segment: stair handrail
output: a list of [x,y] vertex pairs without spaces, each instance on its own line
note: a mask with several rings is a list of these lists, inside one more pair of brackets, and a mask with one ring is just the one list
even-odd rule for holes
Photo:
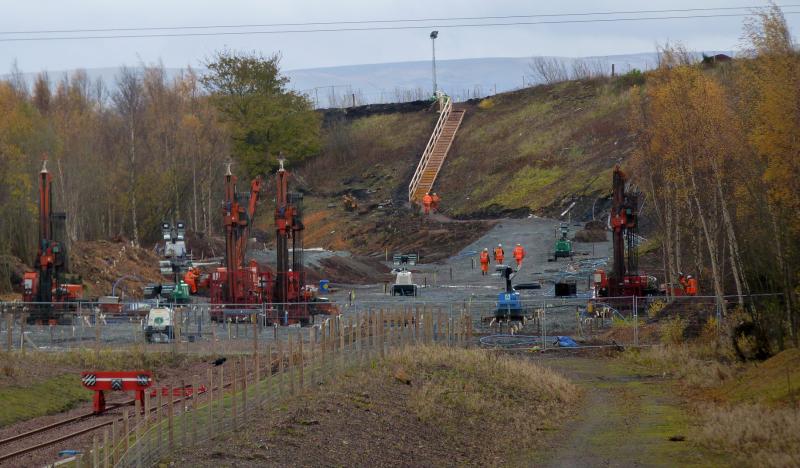
[[413,195],[419,185],[422,174],[433,151],[433,149],[441,134],[452,109],[452,99],[448,96],[444,94],[443,99],[444,103],[438,120],[424,151],[409,185],[409,192],[408,196],[409,202],[413,202]]

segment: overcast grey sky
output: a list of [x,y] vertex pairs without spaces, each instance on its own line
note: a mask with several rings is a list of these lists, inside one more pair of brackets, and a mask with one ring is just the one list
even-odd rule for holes
[[[764,5],[765,0],[597,0],[531,1],[497,0],[406,0],[399,1],[357,0],[338,1],[320,0],[267,1],[153,0],[122,1],[96,0],[69,1],[59,0],[0,0],[0,38],[21,37],[10,32],[29,30],[182,26],[419,18],[514,15],[632,10]],[[108,67],[162,61],[168,67],[198,66],[203,58],[224,47],[282,53],[284,69],[290,69],[430,59],[429,30],[337,32],[235,36],[69,40],[33,42],[0,42],[0,73],[7,71],[15,59],[23,72]],[[738,46],[743,17],[612,23],[539,25],[454,29],[442,29],[437,44],[437,57],[444,59],[488,57],[519,57],[537,55],[580,56],[605,55],[653,51],[656,43],[679,40],[694,50],[733,50]],[[786,15],[795,34],[800,15]],[[800,12],[800,7],[786,9]]]

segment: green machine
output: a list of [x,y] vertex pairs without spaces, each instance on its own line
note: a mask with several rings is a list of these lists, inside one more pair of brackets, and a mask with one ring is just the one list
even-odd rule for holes
[[146,286],[144,290],[145,298],[160,298],[172,303],[181,304],[191,303],[189,287],[183,280],[179,280],[177,284],[172,284],[168,283],[162,284],[150,284]]
[[562,258],[560,257],[569,258],[573,257],[572,243],[568,236],[569,228],[568,223],[561,223],[559,230],[556,232],[560,231],[560,237],[557,237],[555,244],[555,259]]

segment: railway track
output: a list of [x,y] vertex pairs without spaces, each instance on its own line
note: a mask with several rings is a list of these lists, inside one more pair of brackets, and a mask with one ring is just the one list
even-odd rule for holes
[[[63,427],[98,418],[94,413],[87,413],[62,420],[34,429],[0,440],[0,464],[39,449],[74,438],[103,427],[112,424],[113,419],[108,419],[102,422],[70,432],[66,434],[50,438],[45,441],[30,445],[7,452],[5,447],[11,444],[17,445],[24,441]],[[134,400],[109,405],[109,410],[132,405]]]
[[[93,413],[86,413],[49,424],[0,440],[0,466],[6,466],[9,461],[35,451],[40,450],[55,444],[69,440],[113,424],[114,420],[121,423],[123,418],[106,414],[97,416]],[[55,430],[94,419],[100,419],[106,417],[104,421],[74,430],[65,434],[59,434],[46,440],[28,445],[21,448],[12,448],[9,452],[7,446],[14,446],[22,444],[25,440],[35,438]],[[107,411],[127,406],[134,406],[134,399],[108,405]],[[171,404],[176,405],[189,397],[180,396],[162,404],[162,408]],[[267,366],[267,372],[273,373],[278,365],[272,360]],[[229,381],[223,384],[223,388],[228,388],[233,384]],[[157,406],[150,409],[151,413],[157,411]],[[248,375],[253,375],[253,372],[248,372]]]

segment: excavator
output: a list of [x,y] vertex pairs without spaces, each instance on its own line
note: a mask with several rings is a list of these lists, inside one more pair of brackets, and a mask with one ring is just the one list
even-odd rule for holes
[[[79,276],[70,274],[65,232],[66,214],[52,211],[52,175],[47,169],[45,158],[39,176],[39,190],[38,249],[34,264],[34,271],[23,273],[23,301],[35,303],[64,303],[82,300],[83,294],[83,287]],[[52,320],[58,318],[54,304],[39,304],[32,307],[30,321]]]

